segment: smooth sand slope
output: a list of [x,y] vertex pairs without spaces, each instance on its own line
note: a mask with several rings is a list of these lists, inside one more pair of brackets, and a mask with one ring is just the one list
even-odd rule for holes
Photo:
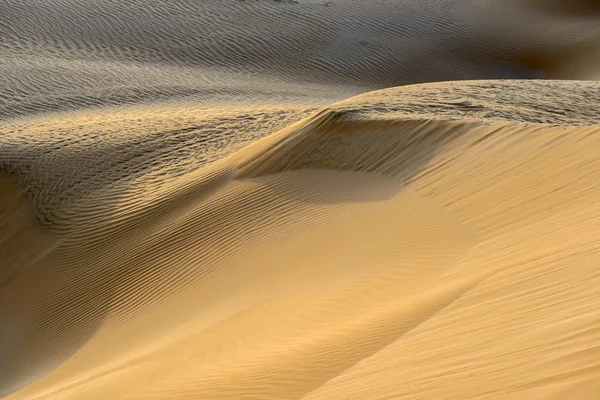
[[[481,81],[419,85],[368,93],[313,112],[282,107],[156,107],[74,114],[70,118],[34,119],[5,127],[1,137],[2,184],[1,276],[2,364],[1,389],[12,399],[597,399],[600,379],[600,141],[600,84],[593,82]],[[244,135],[227,134],[242,122]]]

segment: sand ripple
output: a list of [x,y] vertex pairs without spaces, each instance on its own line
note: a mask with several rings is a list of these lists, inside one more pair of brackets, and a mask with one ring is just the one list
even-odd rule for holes
[[[330,0],[1,0],[0,9],[0,397],[11,400],[152,400],[493,399],[598,399],[600,383],[600,82],[600,7],[592,0]],[[569,80],[509,80],[505,78],[556,78]]]
[[[346,100],[292,123],[305,109],[214,108],[203,114],[196,108],[162,108],[82,115],[73,119],[33,120],[9,127],[2,136],[3,161],[2,199],[2,286],[3,354],[2,389],[10,399],[167,399],[205,399],[472,398],[540,398],[544,396],[594,398],[600,371],[598,360],[600,287],[599,185],[600,125],[587,99],[600,94],[597,84],[494,81],[428,85],[384,90]],[[253,135],[252,141],[227,135],[242,122]],[[571,107],[559,112],[554,98],[561,92]],[[506,105],[496,94],[504,93],[512,99]],[[404,104],[415,106],[413,117]],[[85,154],[96,163],[77,158]]]

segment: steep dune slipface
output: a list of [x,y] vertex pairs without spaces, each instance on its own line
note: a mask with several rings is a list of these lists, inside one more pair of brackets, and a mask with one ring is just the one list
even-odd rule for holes
[[[6,128],[1,138],[3,170],[10,172],[1,204],[20,222],[7,224],[22,233],[19,243],[38,242],[27,254],[2,265],[2,277],[26,270],[19,282],[5,279],[0,294],[13,303],[21,302],[23,289],[40,294],[31,307],[18,309],[23,328],[7,358],[11,373],[2,375],[0,384],[8,399],[340,399],[477,399],[596,398],[600,376],[600,270],[600,201],[600,122],[596,107],[600,86],[592,82],[512,82],[492,81],[436,84],[384,90],[349,99],[294,123],[305,111],[280,106],[271,110],[214,108],[204,113],[190,108],[140,110],[62,121],[33,120]],[[253,121],[245,133],[259,139],[250,144],[226,133],[239,126],[240,119]],[[49,164],[75,173],[50,174]],[[2,252],[23,253],[3,243]],[[82,163],[82,148],[94,162]]]

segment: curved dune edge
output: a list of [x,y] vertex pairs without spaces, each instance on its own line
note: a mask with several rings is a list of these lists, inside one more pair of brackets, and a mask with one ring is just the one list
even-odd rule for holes
[[[475,120],[402,118],[332,107],[243,148],[207,166],[187,172],[145,194],[134,189],[147,183],[142,178],[124,183],[138,196],[110,198],[120,185],[84,197],[52,231],[52,245],[28,269],[50,271],[39,308],[23,314],[28,334],[18,340],[9,375],[3,375],[2,390],[39,378],[7,399],[71,399],[252,398],[256,399],[471,398],[594,398],[600,373],[598,306],[600,302],[600,244],[599,223],[600,127]],[[5,200],[24,208],[15,185],[7,182]],[[30,219],[23,234],[32,238],[38,228]]]

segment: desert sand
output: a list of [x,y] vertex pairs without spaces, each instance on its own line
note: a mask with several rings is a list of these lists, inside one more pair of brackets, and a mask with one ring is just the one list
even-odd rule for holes
[[0,5],[0,141],[0,397],[7,400],[362,399],[599,399],[600,391],[600,81],[600,9],[595,1],[476,0],[460,1],[177,0],[173,1],[7,0]]

